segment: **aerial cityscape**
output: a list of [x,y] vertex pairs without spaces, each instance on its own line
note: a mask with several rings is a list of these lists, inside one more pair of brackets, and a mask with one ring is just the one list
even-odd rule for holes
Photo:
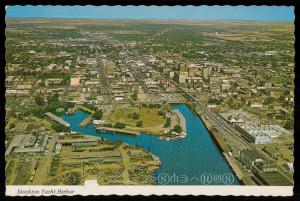
[[32,18],[6,17],[5,85],[6,89],[5,139],[6,185],[82,185],[93,180],[100,185],[250,185],[294,186],[293,176],[294,148],[294,22],[269,21],[182,19],[99,19],[36,17]]

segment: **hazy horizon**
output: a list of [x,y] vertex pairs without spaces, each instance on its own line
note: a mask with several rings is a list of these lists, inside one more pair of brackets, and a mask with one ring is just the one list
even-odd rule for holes
[[223,22],[221,21],[228,22],[252,22],[271,23],[295,23],[292,21],[267,21],[253,20],[233,19],[174,19],[154,18],[147,18],[149,19],[143,18],[134,18],[136,19],[128,18],[112,18],[108,19],[104,18],[84,18],[58,17],[7,17],[6,20],[41,20],[45,19],[52,20],[86,20],[105,21],[153,21],[168,21],[172,22],[179,21],[186,21],[205,22]]
[[47,6],[9,6],[6,10],[6,19],[21,18],[32,18],[69,19],[118,20],[189,20],[212,21],[247,21],[270,22],[290,22],[294,21],[294,7],[282,6],[204,6],[125,6]]

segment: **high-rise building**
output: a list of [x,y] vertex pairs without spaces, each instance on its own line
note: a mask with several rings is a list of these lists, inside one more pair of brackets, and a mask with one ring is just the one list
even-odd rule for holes
[[203,67],[202,70],[202,76],[204,80],[208,80],[210,74],[209,73],[209,68],[207,67]]
[[186,79],[188,78],[188,72],[175,72],[174,75],[174,80],[178,83],[186,83]]
[[185,63],[180,63],[179,66],[179,71],[182,72],[186,72],[187,70],[187,64]]

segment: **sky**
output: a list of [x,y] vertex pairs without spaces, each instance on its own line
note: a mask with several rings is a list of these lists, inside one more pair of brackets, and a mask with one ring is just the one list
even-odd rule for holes
[[6,17],[9,18],[55,18],[81,18],[104,19],[190,19],[213,20],[235,20],[268,21],[294,21],[294,6],[285,6],[8,6],[6,9]]

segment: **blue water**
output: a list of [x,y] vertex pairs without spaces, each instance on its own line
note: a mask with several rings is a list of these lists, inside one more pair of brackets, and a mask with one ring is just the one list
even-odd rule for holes
[[63,119],[70,123],[72,131],[102,137],[105,139],[113,141],[120,140],[127,144],[141,147],[159,157],[161,162],[161,167],[155,171],[154,176],[157,184],[179,185],[190,184],[188,185],[215,184],[231,184],[235,185],[240,184],[227,163],[224,157],[220,152],[208,132],[201,119],[197,115],[192,112],[190,108],[185,105],[175,104],[171,105],[172,109],[178,109],[183,114],[186,119],[187,127],[187,136],[183,139],[172,141],[164,141],[153,135],[142,134],[138,136],[135,136],[111,133],[100,133],[95,130],[92,124],[90,124],[85,128],[80,128],[79,124],[89,114],[81,110],[77,110],[74,115],[64,115]]

